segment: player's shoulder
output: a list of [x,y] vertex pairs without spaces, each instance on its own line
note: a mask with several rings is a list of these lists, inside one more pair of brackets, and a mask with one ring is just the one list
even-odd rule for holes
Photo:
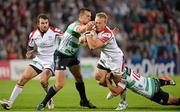
[[38,31],[38,29],[34,29],[30,34],[29,37],[32,38]]
[[70,24],[68,26],[69,29],[75,29],[80,26],[81,26],[80,22],[79,21],[75,21]]
[[51,26],[50,25],[49,29],[54,32],[56,33],[63,34],[65,32],[59,28]]
[[102,36],[105,37],[109,37],[109,38],[113,37],[113,34],[111,29],[107,26],[106,26],[103,31],[103,32]]

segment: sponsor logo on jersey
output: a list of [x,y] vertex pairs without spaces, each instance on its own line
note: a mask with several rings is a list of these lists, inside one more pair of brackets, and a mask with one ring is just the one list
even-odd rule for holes
[[103,32],[102,37],[106,37],[111,38],[111,34],[109,33],[104,33]]

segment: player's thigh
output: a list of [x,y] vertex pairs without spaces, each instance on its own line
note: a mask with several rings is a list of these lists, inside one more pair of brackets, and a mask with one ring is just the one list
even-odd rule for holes
[[52,70],[50,69],[45,69],[39,74],[40,78],[40,81],[43,82],[48,82],[48,79],[54,74]]
[[96,68],[95,75],[95,79],[101,82],[103,82],[105,79],[108,72],[109,71],[103,70],[105,69]]
[[28,81],[32,79],[33,77],[37,76],[37,73],[32,66],[27,66],[27,69],[26,67],[22,74],[20,80],[19,79],[18,84],[23,85]]
[[169,97],[169,93],[168,93],[164,91],[160,88],[159,91],[154,94],[153,98],[150,99],[154,101],[155,101],[155,102],[160,104],[165,105],[168,103]]
[[107,74],[108,73],[112,71],[101,64],[99,63],[98,63],[95,73],[95,79],[99,81],[102,80],[104,80]]

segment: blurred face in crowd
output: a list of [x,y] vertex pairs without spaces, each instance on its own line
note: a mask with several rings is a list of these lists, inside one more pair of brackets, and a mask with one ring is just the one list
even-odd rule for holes
[[79,18],[80,22],[82,22],[83,24],[87,24],[90,20],[91,22],[91,12],[89,11],[85,11],[82,13],[80,13]]
[[97,15],[95,19],[96,31],[101,31],[105,28],[106,24],[105,18],[99,17]]
[[39,30],[42,32],[46,32],[48,30],[49,26],[49,20],[47,19],[39,18],[38,25]]

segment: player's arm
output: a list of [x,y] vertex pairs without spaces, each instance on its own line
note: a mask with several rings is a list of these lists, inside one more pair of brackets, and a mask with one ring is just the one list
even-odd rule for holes
[[34,52],[36,51],[35,47],[35,43],[33,37],[35,31],[33,32],[29,35],[28,47],[27,45],[27,47],[26,58],[30,58],[33,57]]
[[26,58],[30,58],[34,56],[33,55],[35,51],[36,50],[30,50],[26,52]]
[[34,57],[35,52],[37,52],[37,51],[36,47],[32,47],[28,45],[27,47],[26,58],[30,58]]
[[104,42],[99,39],[97,39],[97,35],[95,31],[93,30],[91,31],[85,33],[85,34],[87,42],[88,45],[90,49],[97,49],[102,47],[103,45],[104,47]]
[[118,27],[114,27],[112,30],[113,34],[116,36],[118,33],[120,31]]
[[[118,96],[116,95],[122,94],[125,89],[125,85],[123,83],[119,82],[117,86],[116,84],[116,86],[111,83],[111,77],[109,73],[106,77],[106,82],[107,86],[111,92],[112,92],[113,96]],[[119,87],[119,85],[120,85],[120,86]]]
[[85,25],[78,25],[76,29],[76,32],[81,33],[83,33],[87,31],[93,30],[95,28],[95,24],[94,21],[91,21]]

